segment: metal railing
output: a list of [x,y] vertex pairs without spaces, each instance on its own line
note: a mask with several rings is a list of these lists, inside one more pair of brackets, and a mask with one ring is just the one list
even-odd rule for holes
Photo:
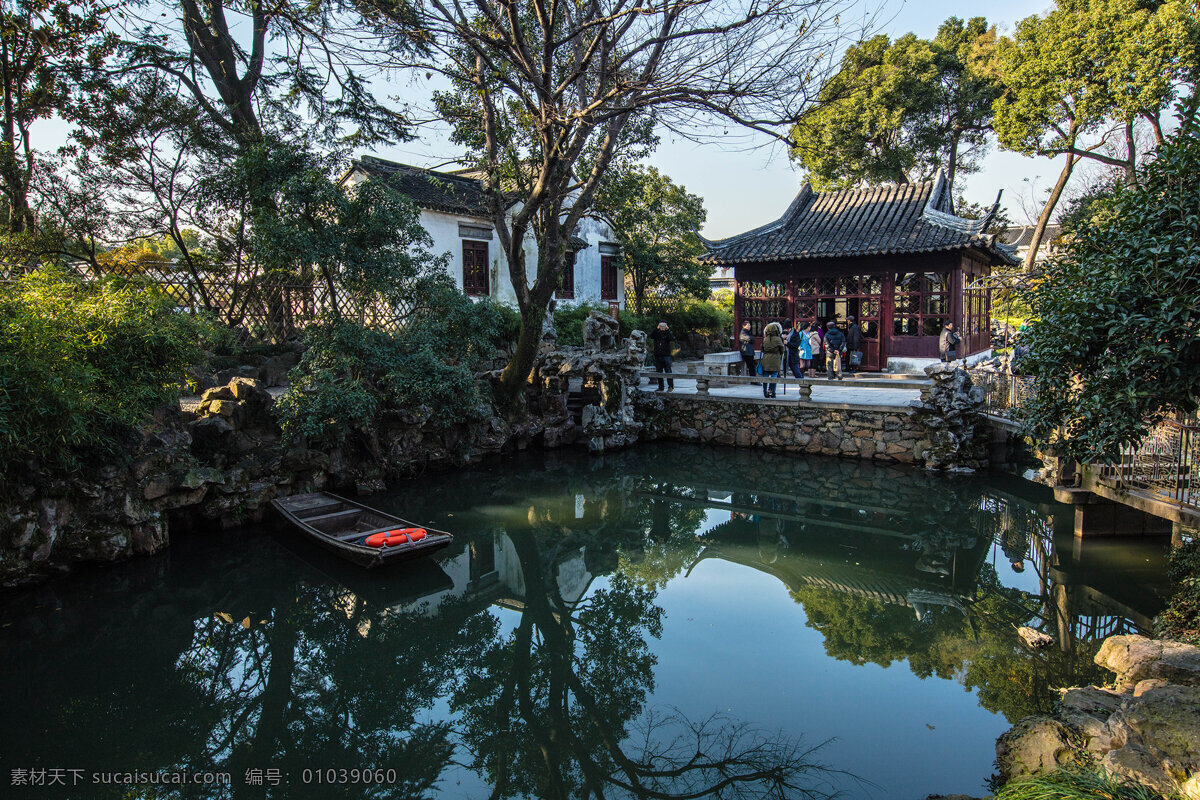
[[1200,416],[1177,414],[1153,426],[1145,438],[1135,447],[1122,447],[1119,463],[1106,464],[1099,467],[1100,479],[1120,489],[1135,489],[1176,504],[1200,510],[1200,420]]
[[999,371],[974,368],[967,370],[974,385],[983,387],[986,392],[984,413],[1015,421],[1022,420],[1022,409],[1033,395],[1033,378]]

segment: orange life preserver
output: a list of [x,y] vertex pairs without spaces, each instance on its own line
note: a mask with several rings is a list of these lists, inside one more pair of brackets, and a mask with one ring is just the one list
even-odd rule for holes
[[379,548],[395,546],[420,541],[426,537],[427,533],[423,528],[405,528],[403,529],[395,529],[371,535],[364,540],[365,545]]

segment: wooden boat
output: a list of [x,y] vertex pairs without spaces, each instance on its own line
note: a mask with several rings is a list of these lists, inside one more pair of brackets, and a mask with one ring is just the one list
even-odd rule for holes
[[[367,568],[406,561],[428,555],[449,545],[454,539],[450,533],[419,525],[331,493],[319,492],[273,499],[272,503],[284,518],[298,528],[312,541],[354,563]],[[368,539],[415,527],[426,531],[420,540],[380,547],[366,545]]]

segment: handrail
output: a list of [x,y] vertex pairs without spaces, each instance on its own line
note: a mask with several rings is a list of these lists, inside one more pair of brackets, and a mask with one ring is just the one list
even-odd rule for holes
[[698,395],[708,395],[712,383],[747,385],[769,383],[780,385],[796,387],[800,402],[810,401],[813,386],[825,386],[833,388],[880,388],[916,390],[920,391],[922,400],[926,399],[932,390],[932,381],[928,379],[875,379],[856,377],[839,380],[824,378],[809,378],[717,375],[698,373],[662,373],[648,368],[639,371],[640,376],[654,380],[696,380]]

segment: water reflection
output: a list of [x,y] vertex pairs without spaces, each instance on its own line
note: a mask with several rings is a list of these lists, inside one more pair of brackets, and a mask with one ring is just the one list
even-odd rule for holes
[[[147,789],[139,797],[329,797],[328,777],[345,781],[355,769],[389,769],[384,782],[341,783],[336,792],[355,797],[422,797],[444,790],[495,797],[817,796],[847,786],[811,749],[830,734],[802,727],[777,733],[729,716],[689,717],[656,704],[656,664],[668,648],[661,595],[710,560],[740,564],[785,585],[832,658],[855,665],[904,663],[919,678],[953,679],[976,692],[979,704],[1012,719],[1050,707],[1054,687],[1097,679],[1091,656],[1104,634],[1141,627],[1157,609],[1162,546],[1136,553],[1079,545],[1059,507],[1020,482],[939,478],[851,462],[778,458],[734,451],[673,447],[597,459],[552,453],[434,478],[373,501],[462,534],[438,561],[384,573],[361,573],[285,537],[181,541],[167,557],[122,565],[4,599],[0,638],[9,657],[0,672],[11,697],[3,724],[3,763],[10,768],[109,770],[187,769],[228,771],[230,785]],[[1037,655],[1020,648],[1014,627],[1029,623],[1057,636],[1057,648]],[[29,788],[30,796],[124,797],[123,787]]]

